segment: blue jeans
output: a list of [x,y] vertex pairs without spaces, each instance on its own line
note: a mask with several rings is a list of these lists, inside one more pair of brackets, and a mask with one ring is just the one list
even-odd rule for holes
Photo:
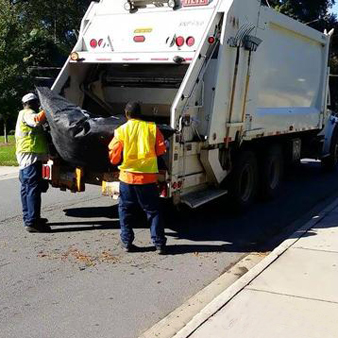
[[22,170],[20,170],[19,177],[21,184],[21,196],[23,215],[24,226],[30,226],[34,225],[38,221],[40,217],[41,203],[41,192],[42,170],[42,162],[37,162],[33,164]]
[[137,185],[133,185],[120,182],[120,189],[119,212],[121,231],[121,239],[124,244],[131,245],[134,239],[134,235],[133,228],[137,221],[135,217],[135,211],[139,205],[147,215],[147,219],[150,225],[151,238],[155,246],[160,246],[165,245],[166,241],[163,224],[161,219],[159,191],[156,184]]

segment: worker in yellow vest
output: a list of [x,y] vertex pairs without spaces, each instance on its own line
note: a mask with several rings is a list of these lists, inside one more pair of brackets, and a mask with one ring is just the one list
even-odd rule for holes
[[116,165],[122,162],[119,167],[120,171],[120,191],[119,212],[121,231],[121,243],[123,248],[128,252],[135,250],[137,248],[133,245],[134,235],[133,228],[136,224],[135,211],[140,206],[146,214],[150,224],[151,238],[159,254],[165,254],[166,242],[163,223],[161,217],[159,192],[157,186],[157,179],[158,169],[157,158],[167,152],[163,135],[157,127],[155,123],[143,121],[140,104],[135,102],[131,102],[126,105],[125,112],[128,122],[115,130],[115,134],[113,139],[109,145],[109,153],[111,164]]
[[15,134],[16,142],[16,155],[20,170],[19,176],[21,184],[21,198],[22,202],[23,218],[25,229],[29,232],[46,232],[51,230],[47,223],[47,219],[41,218],[40,214],[41,210],[41,195],[43,183],[42,176],[42,162],[47,159],[48,148],[46,139],[42,125],[46,120],[46,116],[44,111],[39,112],[39,102],[37,97],[34,93],[29,93],[22,98],[23,108],[19,113],[17,121]]

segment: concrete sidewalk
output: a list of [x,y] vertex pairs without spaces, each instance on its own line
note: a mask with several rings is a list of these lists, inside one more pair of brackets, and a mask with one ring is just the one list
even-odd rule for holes
[[18,178],[19,174],[19,167],[4,166],[0,166],[0,180],[4,180],[14,178]]
[[277,248],[266,258],[206,307],[184,328],[176,334],[175,338],[274,338],[290,337],[301,338],[338,338],[338,200],[337,200]]

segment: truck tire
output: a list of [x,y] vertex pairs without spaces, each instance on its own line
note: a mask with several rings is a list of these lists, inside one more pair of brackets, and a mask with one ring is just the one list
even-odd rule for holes
[[335,170],[336,167],[338,162],[338,128],[336,127],[333,134],[332,138],[332,142],[330,148],[330,155],[326,157],[321,160],[322,166],[322,168],[326,171],[331,171]]
[[263,199],[271,199],[275,197],[278,193],[281,183],[283,175],[283,153],[281,147],[278,145],[274,145],[269,148],[267,152],[263,157],[260,164],[260,172],[259,185],[260,197]]
[[231,202],[232,206],[238,210],[245,208],[251,205],[256,195],[257,191],[258,171],[258,167],[256,158],[255,154],[251,151],[243,151],[238,157],[235,161],[232,173],[229,177],[228,185],[230,202]]

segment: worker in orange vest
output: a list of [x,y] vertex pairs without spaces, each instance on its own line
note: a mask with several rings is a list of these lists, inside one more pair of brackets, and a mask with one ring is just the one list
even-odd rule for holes
[[134,237],[133,227],[137,221],[135,218],[135,210],[139,205],[146,214],[150,224],[151,238],[159,254],[165,254],[166,244],[166,240],[160,210],[160,201],[157,180],[158,169],[157,158],[166,152],[164,137],[154,122],[147,122],[142,119],[140,103],[130,102],[126,105],[125,114],[128,120],[125,124],[115,130],[115,134],[113,139],[109,145],[109,155],[111,163],[115,165],[122,163],[119,167],[120,173],[120,191],[119,212],[121,231],[121,241],[122,247],[128,252],[133,251],[137,248],[133,245]]

